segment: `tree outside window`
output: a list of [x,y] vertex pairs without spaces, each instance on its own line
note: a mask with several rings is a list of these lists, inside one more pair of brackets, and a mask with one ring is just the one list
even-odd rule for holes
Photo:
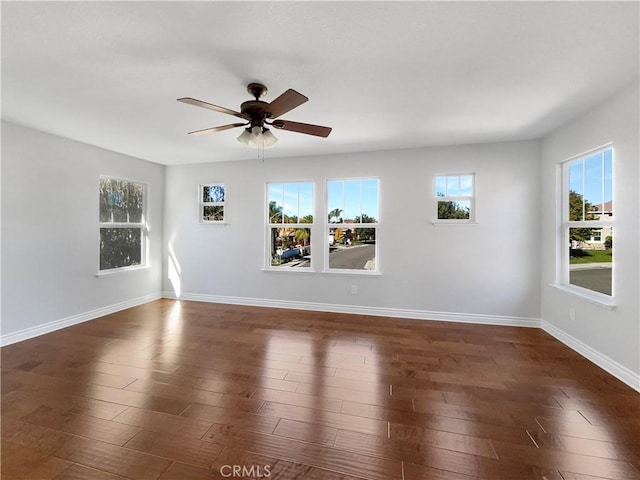
[[99,270],[103,271],[143,265],[145,261],[145,188],[144,184],[127,180],[101,176],[99,183],[99,235],[100,239],[99,250]]

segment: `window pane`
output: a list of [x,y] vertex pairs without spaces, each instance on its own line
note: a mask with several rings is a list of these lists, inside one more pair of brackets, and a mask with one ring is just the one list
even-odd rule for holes
[[203,202],[207,203],[218,202],[225,202],[225,190],[223,185],[207,185],[203,187]]
[[136,223],[141,223],[143,214],[143,184],[122,180],[103,177],[100,180],[100,187],[99,191],[100,201],[99,218],[101,222]]
[[584,161],[581,159],[570,163],[568,167],[569,183],[569,210],[568,215],[569,221],[582,221],[584,217],[584,192],[583,169]]
[[142,232],[141,228],[100,228],[100,270],[104,270],[125,267],[133,265],[140,265],[142,262]]
[[594,229],[586,228],[569,228],[570,249],[569,254],[569,284],[581,287],[608,295],[612,295],[612,243],[605,240],[604,245],[593,240],[594,237],[612,237],[611,228]]
[[311,238],[310,229],[306,228],[270,228],[270,250],[271,258],[270,267],[293,268],[309,268],[311,260],[311,250],[310,246]]
[[471,201],[438,201],[438,219],[470,219]]
[[602,213],[604,186],[603,168],[604,166],[602,152],[585,158],[585,190],[584,194],[585,206],[585,220],[599,220]]
[[109,178],[102,177],[100,178],[99,193],[99,222],[112,222],[112,201],[110,197],[111,195],[111,182]]
[[284,206],[283,210],[285,223],[298,223],[298,183],[284,183]]
[[613,197],[612,193],[613,189],[613,182],[612,159],[612,150],[610,149],[604,152],[604,214],[608,217],[613,217]]
[[311,182],[299,183],[299,217],[300,215],[299,223],[313,223],[313,185]]
[[436,176],[435,179],[435,196],[438,197],[444,197],[446,194],[446,176]]
[[461,175],[460,178],[460,196],[473,196],[473,175]]
[[327,184],[328,206],[328,221],[331,223],[341,223],[343,218],[344,206],[343,196],[344,182],[342,181],[329,181]]
[[374,179],[372,180],[364,180],[362,183],[362,215],[360,221],[362,223],[373,223],[377,222],[379,218],[378,211],[378,180]]
[[344,181],[344,208],[343,217],[345,222],[355,222],[357,217],[359,217],[361,213],[361,180]]
[[459,184],[459,177],[457,176],[448,176],[447,179],[447,191],[446,196],[458,196],[460,195]]
[[268,207],[269,223],[283,223],[283,215],[282,217],[284,203],[283,198],[283,185],[280,183],[268,183]]
[[224,221],[224,206],[217,205],[215,206],[203,206],[203,216],[202,221]]
[[375,248],[376,236],[376,228],[336,228],[331,230],[328,242],[329,254],[329,268],[334,269],[369,270],[376,270]]

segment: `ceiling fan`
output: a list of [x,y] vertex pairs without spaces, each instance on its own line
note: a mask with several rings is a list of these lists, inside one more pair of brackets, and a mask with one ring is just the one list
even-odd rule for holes
[[243,144],[260,148],[268,148],[277,142],[276,138],[266,126],[271,126],[276,129],[284,130],[327,138],[332,129],[328,127],[277,119],[282,115],[308,101],[307,97],[292,89],[286,91],[270,103],[258,99],[267,93],[267,88],[261,83],[250,83],[247,87],[247,91],[256,99],[243,102],[240,107],[240,112],[192,98],[186,97],[177,99],[178,101],[238,117],[247,122],[241,123],[235,123],[189,132],[192,135],[200,135],[218,132],[242,126],[247,127],[237,139]]

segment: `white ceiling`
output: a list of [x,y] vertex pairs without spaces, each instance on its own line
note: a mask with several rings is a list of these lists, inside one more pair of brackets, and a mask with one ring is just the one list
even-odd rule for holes
[[290,87],[309,97],[309,102],[284,115],[284,119],[334,127],[328,139],[275,130],[279,142],[266,156],[289,157],[439,145],[519,140],[540,137],[639,78],[639,2],[599,2],[93,2],[2,2],[2,119],[159,163],[170,164],[252,159],[257,153],[235,141],[241,128],[204,136],[189,136],[185,132],[236,122],[235,117],[176,102],[177,97],[189,96],[235,110],[250,97],[245,86],[254,80],[266,84],[270,92],[262,100],[271,101]]

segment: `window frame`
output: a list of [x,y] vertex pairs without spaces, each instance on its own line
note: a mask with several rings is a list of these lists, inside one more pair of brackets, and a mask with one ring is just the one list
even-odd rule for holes
[[[612,143],[608,143],[566,159],[559,163],[560,171],[561,187],[559,191],[561,196],[560,201],[561,211],[558,217],[559,221],[558,230],[559,230],[558,255],[560,261],[557,274],[557,283],[561,289],[601,305],[608,306],[615,306],[615,277],[616,273],[615,262],[615,254],[613,250],[611,266],[612,271],[611,288],[611,295],[570,283],[570,248],[567,248],[570,243],[570,230],[574,228],[607,229],[615,230],[615,216],[611,215],[609,220],[569,220],[570,198],[569,169],[571,164],[579,160],[585,160],[589,157],[611,150],[611,200],[615,210],[615,190],[614,186],[615,172],[615,151]],[[603,194],[602,203],[606,202]],[[585,181],[583,172],[583,183]],[[605,179],[603,174],[603,185]]]
[[[356,176],[358,177],[338,178],[330,178],[325,181],[324,215],[327,220],[324,224],[323,247],[324,252],[323,259],[324,261],[322,273],[354,275],[377,276],[381,275],[379,256],[379,234],[381,230],[381,182],[379,177],[373,176]],[[329,204],[329,182],[340,182],[359,181],[361,182],[375,180],[377,183],[376,187],[377,205],[377,218],[375,223],[333,223],[329,222],[330,205]],[[329,238],[331,234],[331,229],[338,228],[339,225],[348,225],[351,229],[362,228],[371,228],[375,229],[375,269],[371,270],[364,269],[352,269],[330,268],[330,249]],[[360,217],[365,213],[362,210],[362,188],[361,186],[360,205]],[[344,196],[343,198],[343,208],[344,206]]]
[[[316,186],[314,180],[285,180],[279,181],[265,181],[265,203],[264,210],[265,222],[264,253],[263,270],[268,271],[277,271],[306,273],[315,271],[316,255],[313,254],[315,246],[314,237],[314,226],[317,217],[315,213],[316,209]],[[308,267],[298,267],[284,268],[280,266],[272,266],[271,240],[272,242],[271,233],[272,228],[285,228],[283,227],[294,229],[308,229],[310,237],[309,240],[309,247],[311,254],[310,262]],[[283,201],[284,199],[284,186],[288,184],[298,184],[298,222],[294,223],[285,223],[283,214],[283,221],[279,223],[273,223],[270,218],[269,211],[270,196],[269,193],[269,186],[275,184],[283,184]],[[312,190],[311,207],[311,214],[313,218],[313,222],[309,223],[300,222],[300,192],[299,188],[301,184],[309,184]]]
[[[476,200],[476,173],[472,172],[464,172],[462,173],[448,173],[434,174],[432,182],[432,193],[434,217],[431,221],[432,225],[468,225],[477,223]],[[458,177],[458,185],[460,185],[460,178],[471,176],[471,195],[451,195],[437,196],[437,181],[438,177],[443,177],[448,184],[448,178],[453,177]],[[442,219],[438,218],[438,204],[443,201],[448,202],[469,202],[469,218],[465,219]]]
[[[100,174],[98,180],[98,239],[97,271],[96,276],[102,276],[126,271],[144,269],[149,267],[149,259],[148,255],[149,251],[148,226],[147,217],[148,219],[148,202],[149,188],[148,183],[132,179],[105,174]],[[142,187],[142,213],[140,222],[104,222],[100,220],[100,187],[102,179],[116,180],[141,185]],[[139,264],[129,265],[105,269],[101,269],[101,236],[100,231],[104,228],[140,229],[140,238],[141,247]]]
[[[225,225],[227,224],[226,211],[226,207],[227,191],[225,183],[215,182],[200,184],[198,188],[199,223],[208,225],[212,224]],[[222,201],[214,202],[204,202],[204,191],[205,187],[222,187],[224,194],[224,198]],[[204,209],[209,206],[221,206],[223,209],[222,220],[205,220]]]

